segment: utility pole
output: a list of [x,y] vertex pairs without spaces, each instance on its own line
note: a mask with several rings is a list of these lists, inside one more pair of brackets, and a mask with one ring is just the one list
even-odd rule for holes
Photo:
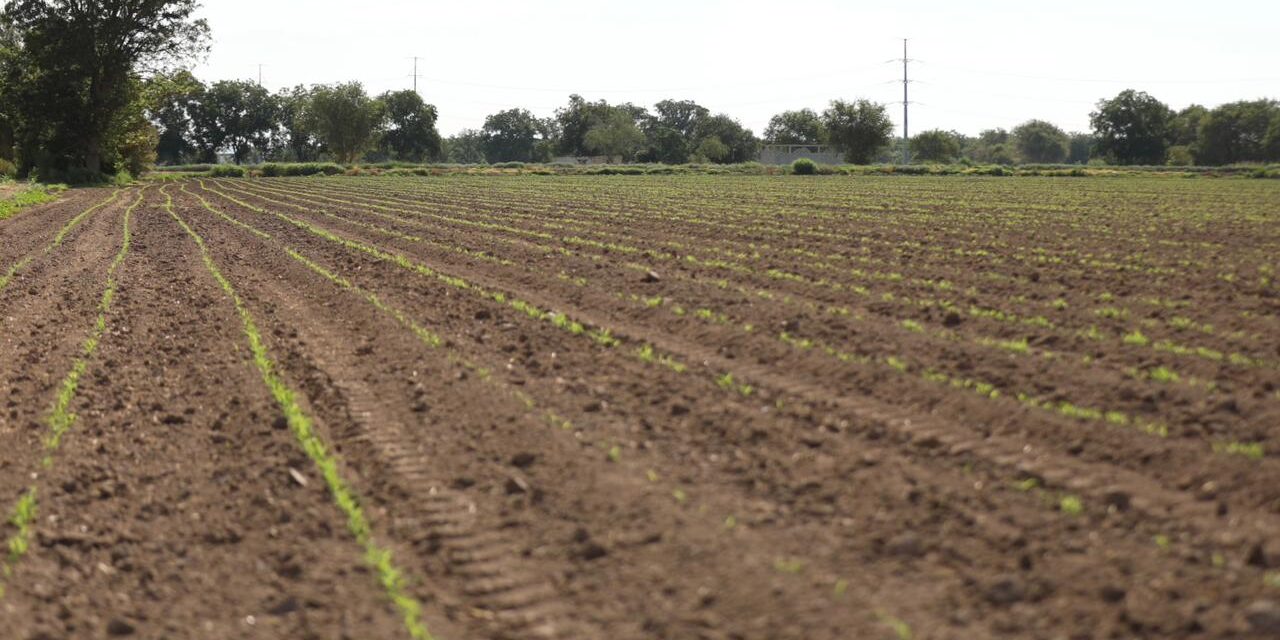
[[258,67],[258,83],[260,87],[263,85],[263,68],[265,65],[259,62]]
[[413,80],[413,89],[416,94],[418,91],[418,78],[421,77],[418,72],[418,62],[421,58],[417,56],[413,56],[412,59],[414,64],[414,68],[412,76]]

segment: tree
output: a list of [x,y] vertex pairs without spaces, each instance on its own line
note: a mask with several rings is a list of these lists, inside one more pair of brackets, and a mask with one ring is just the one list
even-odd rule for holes
[[528,111],[523,109],[515,108],[487,116],[482,129],[483,144],[486,159],[491,163],[516,161],[529,162],[534,159],[536,149],[540,141],[545,139],[546,126]]
[[585,148],[592,152],[608,156],[611,160],[616,157],[625,162],[630,161],[639,147],[645,142],[645,136],[636,125],[632,116],[623,110],[617,109],[606,120],[598,124],[588,131],[584,141]]
[[1008,131],[1002,128],[983,130],[976,139],[972,140],[964,152],[964,156],[977,163],[990,164],[1011,165],[1017,162],[1016,150],[1012,142],[1012,138]]
[[785,111],[772,117],[764,133],[764,138],[767,143],[774,144],[809,145],[826,144],[829,137],[821,116],[811,109],[802,109],[794,111]]
[[1267,155],[1265,145],[1272,121],[1280,115],[1280,105],[1277,101],[1265,99],[1224,104],[1212,110],[1201,121],[1194,153],[1198,165],[1220,165],[1241,162],[1264,161]]
[[309,116],[310,124],[318,138],[340,163],[349,164],[357,161],[371,146],[379,124],[377,105],[365,92],[361,82],[351,82],[330,86],[318,86],[314,88]]
[[643,128],[646,138],[646,149],[640,154],[644,160],[672,164],[681,164],[688,161],[696,145],[695,141],[700,123],[710,116],[710,111],[692,101],[684,100],[680,101],[667,99],[655,104],[653,114],[642,120]]
[[888,115],[884,105],[861,99],[851,103],[840,100],[832,101],[829,108],[823,112],[823,120],[830,137],[831,144],[844,153],[846,161],[853,164],[868,164],[873,160],[880,149],[888,144],[892,135],[894,126]]
[[917,161],[948,163],[954,161],[960,154],[961,148],[959,134],[936,129],[920,133],[910,139],[910,148],[911,154]]
[[1070,164],[1088,164],[1097,145],[1097,137],[1088,133],[1074,132],[1069,135],[1069,149],[1066,161]]
[[1197,104],[1193,104],[1176,113],[1170,124],[1170,141],[1172,145],[1194,147],[1197,143],[1200,123],[1210,111],[1205,107]]
[[249,160],[251,152],[257,151],[260,157],[265,157],[275,142],[278,134],[279,108],[274,96],[254,82],[233,80],[214,83],[201,94],[190,110],[195,139],[205,162],[216,161],[216,154],[223,151],[231,151],[235,163],[241,164]]
[[485,162],[484,139],[482,132],[472,129],[466,129],[444,141],[444,156],[448,162],[458,164],[480,164]]
[[192,122],[192,115],[202,94],[206,91],[206,86],[186,70],[180,70],[174,73],[156,74],[144,82],[144,101],[149,119],[157,129],[156,157],[159,162],[169,164],[179,164],[193,160],[197,153]]
[[275,99],[278,106],[279,128],[279,135],[272,153],[274,159],[299,162],[313,162],[320,159],[324,149],[315,129],[316,123],[312,113],[313,89],[301,85],[291,88],[283,89],[276,94]]
[[702,139],[695,152],[698,162],[704,162],[723,163],[728,161],[731,151],[729,147],[717,137],[713,136]]
[[437,109],[427,103],[412,89],[385,93],[379,99],[383,110],[385,131],[381,141],[382,150],[392,159],[415,162],[438,158],[441,153],[441,139],[436,129]]
[[1048,122],[1039,120],[1030,120],[1015,128],[1012,133],[1019,153],[1025,162],[1036,163],[1060,163],[1065,159],[1068,153],[1068,137],[1060,128]]
[[1127,165],[1134,164],[1157,165],[1164,163],[1171,136],[1171,123],[1175,115],[1168,106],[1146,93],[1132,90],[1125,90],[1112,99],[1099,101],[1096,112],[1091,113],[1091,124],[1098,139],[1097,150],[1113,163]]
[[[718,114],[700,119],[696,126],[695,138],[699,154],[713,162],[728,163],[739,163],[754,160],[757,156],[759,149],[759,142],[751,130],[745,128],[736,120],[725,114]],[[709,138],[714,138],[726,149],[722,154],[719,149],[713,142],[709,149],[716,152],[719,157],[704,152],[703,146]]]
[[207,51],[208,27],[204,21],[191,19],[198,0],[13,0],[4,10],[3,19],[23,41],[18,63],[9,67],[7,86],[18,109],[26,165],[43,164],[53,168],[80,167],[93,176],[102,173],[104,157],[112,152],[110,134],[131,128],[124,123],[133,115],[128,110],[142,88],[135,78],[143,72],[161,72]]
[[568,107],[557,109],[555,117],[559,134],[555,150],[562,155],[580,156],[589,155],[585,139],[589,131],[608,119],[612,113],[612,107],[605,101],[589,102],[577,94],[570,95]]
[[1269,162],[1280,162],[1280,112],[1273,116],[1263,143],[1263,159]]

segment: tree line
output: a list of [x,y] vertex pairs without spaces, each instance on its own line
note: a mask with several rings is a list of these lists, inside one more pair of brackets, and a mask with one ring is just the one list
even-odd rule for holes
[[[154,163],[292,161],[543,162],[559,157],[604,156],[615,162],[732,163],[755,160],[762,144],[830,144],[854,165],[898,159],[902,151],[886,106],[867,100],[834,100],[822,111],[803,109],[775,114],[760,137],[732,117],[687,100],[663,99],[650,107],[587,100],[575,94],[549,118],[517,107],[489,115],[481,127],[442,139],[437,129],[438,110],[413,91],[390,91],[371,97],[359,83],[293,87],[273,93],[250,81],[226,80],[205,84],[184,69],[209,51],[209,26],[193,16],[199,0],[11,0],[0,14],[0,173],[80,182],[120,171],[139,173]],[[1280,161],[1280,102],[1268,99],[1234,102],[1210,109],[1196,104],[1178,112],[1146,93],[1130,90],[1098,103],[1088,132],[1067,133],[1051,123],[1033,119],[1010,130],[992,129],[973,136],[942,130],[921,131],[906,144],[915,161],[997,163],[1221,164]]]

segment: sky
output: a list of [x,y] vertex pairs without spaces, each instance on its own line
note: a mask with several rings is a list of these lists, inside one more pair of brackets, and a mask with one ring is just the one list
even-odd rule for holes
[[413,56],[418,56],[418,91],[439,110],[438,128],[445,135],[482,126],[486,115],[517,106],[548,117],[575,92],[589,99],[650,105],[662,99],[692,99],[715,112],[726,112],[760,135],[776,112],[807,107],[820,111],[833,98],[864,98],[887,104],[901,135],[902,62],[902,38],[909,38],[910,131],[941,128],[971,134],[994,127],[1010,128],[1035,117],[1072,131],[1087,131],[1094,103],[1129,88],[1147,91],[1176,109],[1195,103],[1208,105],[1280,94],[1280,1],[1246,0],[1222,4],[1173,0],[1076,0],[1065,2],[917,0],[910,3],[816,0],[793,3],[750,0],[486,0],[482,2],[363,0],[205,0],[199,13],[211,26],[212,52],[192,70],[204,81],[259,78],[267,88],[359,80],[371,94],[413,87]]

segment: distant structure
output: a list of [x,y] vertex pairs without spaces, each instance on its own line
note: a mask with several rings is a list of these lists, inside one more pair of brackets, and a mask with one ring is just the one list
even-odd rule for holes
[[806,158],[820,164],[838,165],[844,163],[843,155],[829,145],[812,145],[766,144],[760,149],[759,162],[766,165],[788,165],[801,158]]
[[609,156],[558,156],[551,159],[552,164],[580,164],[584,165],[607,164],[611,164],[616,159]]

